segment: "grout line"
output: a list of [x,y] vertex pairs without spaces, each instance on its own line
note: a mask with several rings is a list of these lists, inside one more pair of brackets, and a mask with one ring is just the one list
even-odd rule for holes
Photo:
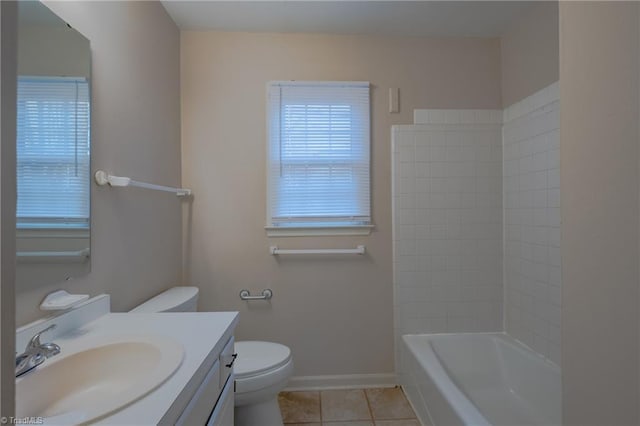
[[373,411],[371,407],[371,403],[369,399],[367,394],[366,389],[363,389],[363,393],[364,393],[367,404],[367,405],[369,412],[370,418],[373,424],[375,424],[375,420],[373,415]]
[[319,417],[321,426],[322,426],[323,422],[322,413],[322,396],[321,391],[316,391],[318,392],[319,408]]

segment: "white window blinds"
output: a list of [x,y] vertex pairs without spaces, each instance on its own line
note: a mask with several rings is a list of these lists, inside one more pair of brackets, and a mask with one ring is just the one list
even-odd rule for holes
[[17,221],[19,227],[88,227],[90,203],[90,168],[89,144],[90,114],[88,81],[83,78],[41,77],[22,77],[18,78],[17,109]]
[[353,226],[370,224],[370,100],[368,82],[272,82],[268,88],[269,150],[268,154],[269,226]]

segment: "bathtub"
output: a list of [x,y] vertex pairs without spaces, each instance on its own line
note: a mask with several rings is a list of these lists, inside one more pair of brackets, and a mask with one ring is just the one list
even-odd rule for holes
[[402,335],[401,359],[399,379],[422,424],[435,426],[454,425],[519,425],[561,425],[561,388],[560,369],[505,334],[499,333],[475,333],[469,334]]

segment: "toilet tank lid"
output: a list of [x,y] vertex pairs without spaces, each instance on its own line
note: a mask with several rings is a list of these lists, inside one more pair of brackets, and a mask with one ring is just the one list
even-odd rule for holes
[[150,313],[159,312],[163,312],[181,305],[196,297],[197,297],[199,291],[198,287],[190,286],[177,286],[169,289],[152,298],[130,311],[134,313],[141,313],[145,312]]

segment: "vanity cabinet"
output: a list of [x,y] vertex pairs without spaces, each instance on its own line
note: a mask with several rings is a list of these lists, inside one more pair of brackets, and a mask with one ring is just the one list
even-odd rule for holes
[[236,356],[233,352],[235,339],[231,337],[226,344],[214,363],[176,423],[179,426],[203,425],[212,426],[233,426],[234,420],[234,383],[233,366]]
[[[158,313],[110,313],[110,296],[100,295],[79,304],[67,311],[21,327],[16,332],[16,346],[23,349],[33,336],[55,323],[56,327],[47,333],[47,340],[60,346],[62,352],[51,362],[46,362],[19,383],[23,390],[17,393],[18,404],[24,416],[40,417],[48,405],[42,402],[45,397],[53,404],[67,396],[67,406],[55,417],[42,419],[47,424],[142,425],[146,426],[173,425],[199,426],[203,425],[232,426],[234,421],[234,330],[238,321],[238,312]],[[158,362],[165,362],[165,371],[157,367],[142,368],[140,375],[123,376],[122,392],[111,395],[101,394],[105,382],[111,383],[109,374],[95,375],[79,375],[83,380],[81,389],[88,389],[80,397],[67,393],[77,388],[54,389],[51,393],[44,392],[34,399],[32,391],[24,392],[25,379],[29,378],[32,386],[48,387],[37,383],[50,377],[45,371],[57,371],[72,356],[75,363],[83,363],[81,353],[99,353],[112,345],[121,349],[116,360],[114,352],[108,352],[109,362],[130,368],[129,359],[142,359],[153,363],[158,350],[162,355]],[[166,378],[149,392],[128,394],[129,390],[145,380],[161,380],[160,376]],[[144,358],[137,352],[141,346],[154,348],[149,358]],[[74,370],[91,369],[92,363],[74,365]],[[105,407],[113,410],[103,416]],[[172,365],[174,369],[169,371],[167,365]]]
[[234,385],[233,374],[228,379],[226,384],[214,409],[207,423],[207,426],[233,426],[234,422]]

